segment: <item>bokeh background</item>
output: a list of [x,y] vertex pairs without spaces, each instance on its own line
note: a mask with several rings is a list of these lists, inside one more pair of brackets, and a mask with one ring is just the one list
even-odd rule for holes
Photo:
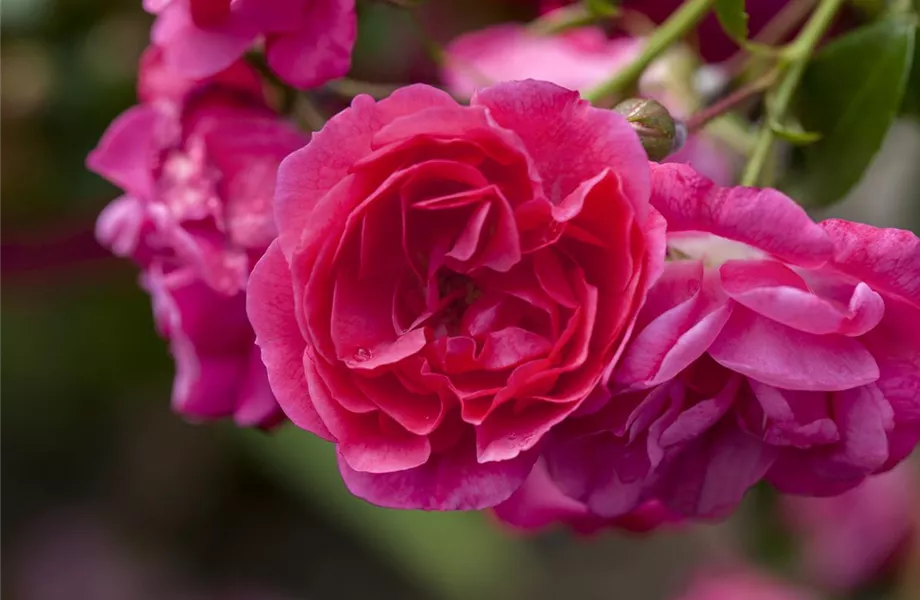
[[[798,576],[793,545],[771,513],[775,499],[763,489],[751,494],[738,514],[724,524],[680,528],[645,538],[608,533],[585,539],[560,531],[525,536],[503,528],[487,514],[424,514],[378,509],[349,496],[338,478],[330,446],[290,427],[273,434],[237,430],[228,424],[191,425],[169,412],[172,363],[153,327],[148,299],[137,285],[134,266],[110,256],[93,241],[93,218],[119,192],[85,169],[82,161],[111,120],[134,102],[136,62],[145,45],[151,20],[136,0],[3,0],[0,39],[2,149],[2,595],[9,600],[186,600],[434,599],[671,598],[697,566],[747,558]],[[867,178],[833,214],[880,225],[917,229],[920,217],[920,123],[904,119],[895,126]],[[365,3],[362,8],[354,77],[384,82],[430,80],[436,73],[408,19],[396,9]],[[530,2],[430,1],[422,11],[434,36],[445,41],[458,32],[500,20],[533,16]]]

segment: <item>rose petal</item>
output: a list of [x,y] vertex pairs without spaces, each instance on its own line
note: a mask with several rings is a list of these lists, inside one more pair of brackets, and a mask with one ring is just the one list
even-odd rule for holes
[[158,146],[160,137],[167,124],[167,117],[155,107],[143,105],[131,108],[119,116],[108,128],[97,146],[87,157],[87,167],[139,199],[149,200],[152,192],[153,184],[151,169],[154,157],[150,153],[150,149]]
[[783,194],[773,189],[758,189],[741,187],[719,188],[684,164],[652,164],[652,205],[660,211],[668,222],[669,232],[697,231],[706,232],[747,244],[789,262],[806,267],[820,267],[832,257],[832,244],[825,232],[808,217],[804,210]]
[[328,225],[344,218],[352,207],[342,204],[342,197],[337,197],[321,202],[330,190],[345,178],[356,161],[371,151],[371,141],[375,132],[394,119],[433,106],[456,106],[456,102],[447,94],[430,86],[412,85],[396,91],[387,99],[375,103],[369,96],[359,95],[353,101],[351,107],[331,118],[319,132],[314,133],[310,143],[284,160],[279,168],[275,199],[275,215],[279,230],[279,240],[285,255],[289,257],[306,234],[305,244],[314,245],[324,240]]
[[857,340],[842,336],[819,336],[802,332],[763,317],[743,307],[736,307],[724,328],[709,349],[709,355],[725,367],[762,382],[785,389],[823,391],[844,390],[876,381],[879,376],[879,368],[871,353]]
[[920,239],[913,232],[897,229],[884,229],[837,219],[829,219],[819,224],[833,242],[833,266],[838,269],[867,283],[875,289],[899,296],[916,307],[920,307]]
[[775,459],[776,450],[737,428],[730,419],[723,419],[719,425],[682,452],[677,458],[669,462],[665,473],[655,487],[655,495],[672,511],[687,516],[706,517],[721,516],[740,502],[746,491],[763,477]]
[[281,251],[280,242],[275,240],[255,267],[250,277],[246,302],[247,313],[256,333],[256,343],[260,348],[271,386],[279,403],[292,422],[324,439],[331,440],[332,436],[315,409],[308,392],[303,363],[303,355],[306,345],[294,316],[294,301],[290,271]]
[[379,506],[391,508],[433,510],[478,510],[496,505],[505,500],[524,482],[537,458],[536,453],[525,453],[512,460],[482,464],[476,462],[472,439],[461,442],[448,451],[433,455],[425,464],[415,468],[392,473],[378,474],[355,471],[340,456],[339,465],[345,484],[353,494]]
[[636,134],[622,116],[612,111],[594,108],[576,93],[550,83],[528,80],[501,83],[477,92],[471,100],[471,106],[484,106],[498,125],[516,132],[520,137],[544,183],[544,189],[550,201],[555,204],[567,196],[580,184],[609,169],[620,179],[625,199],[632,203],[634,212],[642,222],[648,213],[649,169],[647,159]]
[[719,269],[722,287],[730,297],[752,310],[768,318],[803,332],[819,335],[836,334],[859,336],[874,328],[880,321],[884,312],[884,300],[862,282],[855,287],[846,308],[841,309],[837,303],[832,303],[810,291],[805,281],[788,267],[773,261],[745,261],[733,260],[725,263]]
[[296,87],[306,89],[345,75],[351,67],[351,55],[356,36],[355,0],[322,0],[302,2],[304,14],[299,28],[294,32],[268,36],[266,47],[266,58],[269,65],[283,80]]

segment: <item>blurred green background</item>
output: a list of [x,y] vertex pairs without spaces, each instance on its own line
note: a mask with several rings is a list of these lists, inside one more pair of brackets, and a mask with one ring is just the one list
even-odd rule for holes
[[[674,593],[694,565],[739,554],[746,543],[745,515],[758,509],[751,502],[729,523],[637,538],[608,534],[578,540],[561,531],[527,537],[504,529],[485,514],[421,514],[378,509],[349,496],[337,476],[331,447],[291,427],[274,434],[237,430],[227,424],[189,425],[169,411],[172,361],[153,328],[148,298],[137,286],[135,268],[98,248],[92,234],[95,215],[119,192],[85,169],[82,161],[111,120],[134,102],[136,62],[147,41],[150,20],[136,0],[3,0],[0,45],[2,84],[2,326],[3,597],[14,600],[154,600],[170,599],[293,600],[368,598],[383,599],[665,598]],[[858,190],[836,212],[851,218],[904,227],[916,222],[920,128],[907,120],[896,127],[883,151],[896,159],[881,160]],[[381,81],[424,80],[434,76],[407,18],[391,8],[363,5],[355,76]],[[527,3],[453,2],[430,3],[426,16],[435,35],[445,40],[458,31],[505,18],[529,16]]]

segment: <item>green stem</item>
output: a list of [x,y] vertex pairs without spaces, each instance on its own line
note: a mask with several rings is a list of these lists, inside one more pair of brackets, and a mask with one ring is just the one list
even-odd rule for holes
[[611,78],[585,93],[584,97],[593,104],[610,97],[622,95],[634,87],[646,69],[671,46],[694,28],[710,10],[714,0],[687,0],[659,27],[647,39],[641,54],[630,64],[618,72]]
[[528,28],[537,35],[555,35],[573,29],[592,25],[601,21],[615,17],[619,13],[616,9],[608,14],[601,14],[590,10],[583,4],[576,4],[571,6],[559,8],[548,13],[544,17],[534,20]]
[[814,50],[843,4],[845,0],[821,0],[816,9],[795,40],[785,49],[784,55],[787,65],[768,101],[766,115],[756,139],[754,148],[742,175],[741,184],[747,186],[756,186],[772,152],[775,137],[771,124],[784,122],[789,107]]

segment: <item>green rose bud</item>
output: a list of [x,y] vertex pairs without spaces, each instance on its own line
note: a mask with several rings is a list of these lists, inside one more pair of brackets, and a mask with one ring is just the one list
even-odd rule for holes
[[659,161],[665,158],[680,147],[686,134],[681,125],[675,122],[667,109],[657,101],[649,99],[633,98],[624,101],[615,106],[613,110],[624,116],[638,134],[641,142],[650,160]]

